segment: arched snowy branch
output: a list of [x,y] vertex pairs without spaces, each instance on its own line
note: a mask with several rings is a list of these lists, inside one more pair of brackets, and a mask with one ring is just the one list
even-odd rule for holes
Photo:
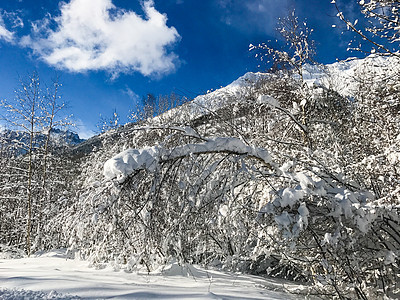
[[203,143],[193,144],[188,144],[171,149],[167,149],[155,146],[150,148],[140,149],[128,149],[108,160],[104,165],[103,175],[108,179],[112,179],[117,178],[121,183],[128,176],[137,170],[146,170],[153,172],[158,169],[159,165],[165,162],[189,156],[195,154],[228,153],[236,155],[246,155],[256,159],[269,166],[272,161],[268,151],[262,148],[247,146],[242,141],[237,138],[230,137],[228,138],[221,137],[210,139]]

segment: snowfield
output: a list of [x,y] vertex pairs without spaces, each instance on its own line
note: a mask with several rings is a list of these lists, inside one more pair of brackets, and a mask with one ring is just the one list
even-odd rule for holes
[[285,299],[303,299],[290,293],[304,288],[282,280],[266,279],[255,276],[244,275],[203,269],[196,266],[188,266],[183,268],[175,264],[170,265],[163,269],[149,274],[145,272],[129,273],[109,267],[100,270],[88,267],[88,262],[79,260],[68,259],[63,249],[43,254],[34,255],[30,258],[12,259],[0,259],[0,299],[155,299]]

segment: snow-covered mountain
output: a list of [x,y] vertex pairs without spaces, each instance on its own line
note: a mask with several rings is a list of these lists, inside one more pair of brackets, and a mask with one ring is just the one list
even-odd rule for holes
[[[197,96],[193,100],[153,118],[151,124],[161,124],[173,119],[175,123],[184,124],[195,124],[209,121],[210,119],[218,117],[214,113],[230,105],[243,104],[246,99],[246,94],[259,83],[272,77],[273,75],[269,73],[257,72],[248,72],[228,85],[202,95]],[[345,97],[353,97],[357,92],[357,81],[356,76],[363,73],[367,74],[374,73],[380,76],[391,76],[397,72],[395,58],[372,55],[360,60],[356,58],[325,65],[311,65],[307,64],[304,66],[303,79],[309,87],[321,87],[331,89]],[[71,145],[76,145],[71,150],[73,154],[80,157],[89,154],[93,149],[98,150],[102,147],[102,141],[104,138],[111,139],[115,141],[120,140],[121,136],[128,135],[137,124],[128,123],[118,128],[91,138],[86,141],[78,139],[79,142]]]
[[[16,130],[3,129],[0,133],[0,137],[2,141],[4,147],[13,146],[13,150],[12,150],[14,154],[22,154],[26,153],[26,149],[29,142],[30,137],[28,133]],[[57,150],[57,149],[73,147],[81,143],[86,140],[80,138],[78,134],[73,132],[69,130],[63,130],[55,128],[51,131],[50,140],[51,145],[53,149]],[[36,133],[34,143],[37,146],[39,146],[46,142],[47,137],[47,133],[42,132],[40,133]]]
[[[337,92],[344,97],[352,97],[357,91],[357,87],[359,75],[366,74],[370,75],[374,73],[378,79],[384,76],[389,77],[398,73],[398,58],[371,55],[363,59],[354,58],[325,65],[304,65],[303,75],[303,79],[310,87],[315,86],[319,86],[331,89]],[[198,96],[194,99],[183,106],[186,113],[180,120],[184,122],[186,118],[195,119],[231,104],[242,101],[245,94],[259,82],[271,78],[272,74],[259,72],[248,72],[225,87],[222,87],[214,91],[210,91],[206,94]],[[160,116],[155,118],[155,122],[159,118],[163,119],[173,115],[178,118],[183,107],[174,108]]]

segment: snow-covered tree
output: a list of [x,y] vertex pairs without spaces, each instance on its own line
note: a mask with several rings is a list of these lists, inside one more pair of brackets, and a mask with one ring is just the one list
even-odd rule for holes
[[37,134],[40,130],[43,120],[43,113],[41,110],[43,100],[40,94],[40,81],[38,75],[35,73],[29,77],[27,82],[21,82],[21,88],[16,91],[15,103],[11,103],[4,100],[2,102],[2,106],[9,112],[5,120],[13,126],[21,129],[28,134],[28,140],[24,147],[27,154],[26,169],[26,176],[27,180],[24,184],[26,188],[26,246],[26,253],[30,254],[32,242],[31,240],[32,228],[32,215],[34,192],[33,174],[35,155],[35,139]]
[[[6,183],[2,187],[4,223],[13,228],[13,235],[8,241],[6,237],[4,242],[21,248],[20,236],[25,235],[25,249],[28,256],[33,250],[42,248],[44,221],[49,218],[48,212],[55,192],[60,185],[62,176],[58,173],[57,166],[58,162],[54,155],[56,150],[53,146],[52,135],[55,129],[70,124],[67,119],[60,114],[64,106],[59,97],[59,84],[56,79],[51,89],[41,90],[38,73],[34,73],[25,81],[21,79],[21,87],[16,90],[14,100],[3,100],[2,105],[5,112],[3,117],[10,129],[4,132],[4,136],[7,140],[8,146],[7,156],[11,158],[5,166],[6,171],[0,175]],[[20,224],[25,222],[25,230],[21,229]]]
[[304,77],[304,67],[306,63],[314,63],[315,48],[314,43],[311,37],[313,30],[308,27],[305,21],[301,22],[293,10],[292,13],[285,17],[279,19],[277,26],[277,30],[283,40],[284,45],[280,45],[279,48],[272,46],[272,42],[249,46],[250,51],[257,51],[256,57],[262,61],[266,61],[268,64],[272,64],[272,69],[279,70],[285,69],[294,71],[303,81]]
[[100,119],[97,125],[97,127],[99,131],[99,133],[103,133],[110,130],[118,128],[121,124],[120,123],[120,118],[115,108],[111,116],[112,117],[107,118],[101,115],[100,114]]
[[[399,29],[400,5],[397,0],[358,0],[359,7],[364,19],[360,21],[358,19],[354,20],[350,20],[343,12],[340,5],[341,4],[334,0],[332,2],[335,6],[338,13],[338,17],[346,24],[348,29],[355,33],[358,38],[350,43],[352,49],[369,53],[377,53],[394,56],[400,58],[399,49]],[[359,44],[354,45],[357,41]]]

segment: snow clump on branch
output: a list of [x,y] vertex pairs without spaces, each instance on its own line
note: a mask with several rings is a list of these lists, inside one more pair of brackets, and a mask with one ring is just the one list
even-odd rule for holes
[[188,144],[171,149],[167,149],[157,146],[141,149],[129,149],[122,152],[105,162],[103,174],[107,179],[112,179],[116,178],[120,183],[124,182],[127,177],[138,170],[146,170],[150,172],[155,172],[163,162],[185,157],[194,154],[221,153],[229,153],[237,155],[246,155],[259,160],[265,164],[270,165],[272,160],[267,150],[261,148],[249,146],[239,139],[231,137],[227,138],[219,137],[218,138],[210,139],[203,143],[193,144]]

